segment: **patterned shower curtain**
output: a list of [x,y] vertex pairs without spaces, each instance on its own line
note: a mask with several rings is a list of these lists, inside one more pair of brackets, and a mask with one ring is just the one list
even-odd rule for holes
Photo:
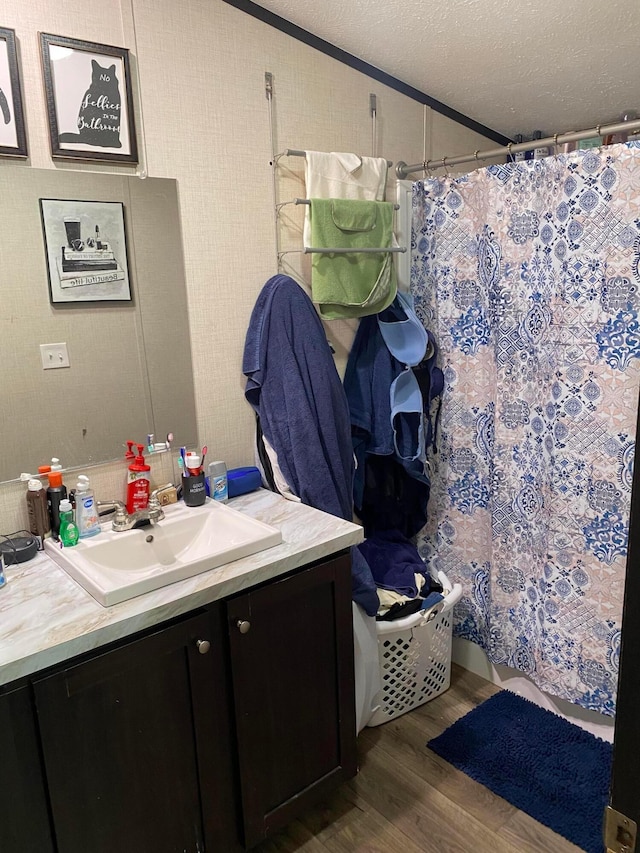
[[438,446],[433,462],[429,522],[419,538],[420,551],[429,563],[463,585],[464,596],[456,611],[456,634],[483,646],[492,662],[518,668],[549,693],[609,715],[614,714],[639,379],[640,333],[640,145],[632,143],[482,169],[460,178],[432,179],[416,183],[413,190],[412,289],[418,314],[438,338],[446,383],[440,412]]

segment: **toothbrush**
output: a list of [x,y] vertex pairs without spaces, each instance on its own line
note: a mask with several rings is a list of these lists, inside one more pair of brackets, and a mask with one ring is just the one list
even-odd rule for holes
[[201,456],[201,468],[204,469],[204,462],[208,449],[209,448],[205,445],[202,449]]

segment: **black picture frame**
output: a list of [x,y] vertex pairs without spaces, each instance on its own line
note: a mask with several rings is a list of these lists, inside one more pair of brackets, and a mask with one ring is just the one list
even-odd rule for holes
[[117,201],[103,201],[39,198],[47,266],[50,301],[52,305],[92,303],[120,303],[132,301],[130,274],[127,245],[124,203]]
[[28,157],[27,144],[15,34],[14,29],[0,28],[0,156]]
[[53,158],[130,163],[139,163],[135,127],[129,53],[127,49],[69,38],[40,32],[40,45],[49,124],[51,150]]

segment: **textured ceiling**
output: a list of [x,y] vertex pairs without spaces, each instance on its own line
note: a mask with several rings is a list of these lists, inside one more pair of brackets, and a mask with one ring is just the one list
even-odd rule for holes
[[508,137],[541,129],[545,135],[583,129],[616,120],[621,113],[634,108],[640,117],[640,0],[441,0],[437,3],[424,0],[328,0],[307,5],[296,0],[258,0],[258,4]]

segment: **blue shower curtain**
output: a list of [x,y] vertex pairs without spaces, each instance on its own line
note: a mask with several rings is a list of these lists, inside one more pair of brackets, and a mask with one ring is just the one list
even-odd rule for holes
[[521,669],[547,692],[609,715],[614,714],[640,363],[640,146],[633,143],[482,169],[460,178],[431,179],[413,184],[412,289],[418,314],[439,340],[445,379],[437,454],[433,457],[429,523],[419,538],[420,551],[429,563],[463,585],[464,597],[456,609],[456,634],[483,646],[492,662]]

